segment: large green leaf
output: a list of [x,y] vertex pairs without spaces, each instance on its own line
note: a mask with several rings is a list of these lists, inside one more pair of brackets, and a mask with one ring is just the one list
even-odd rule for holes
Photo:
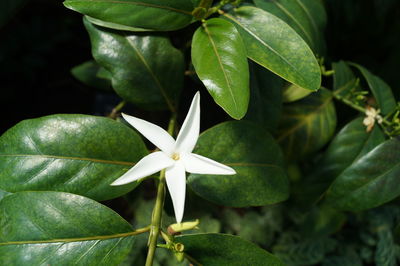
[[362,210],[375,207],[394,199],[400,195],[400,140],[396,139],[391,139],[381,144],[371,151],[363,156],[344,171],[334,182],[328,190],[326,200],[331,204],[338,208],[346,210]]
[[275,15],[290,25],[308,44],[315,52],[321,55],[323,52],[325,47],[323,31],[326,25],[327,17],[325,9],[321,1],[311,0],[254,0],[254,3],[259,7]]
[[283,110],[283,114],[277,136],[279,142],[283,148],[285,153],[289,159],[297,159],[316,151],[328,142],[333,135],[336,125],[336,114],[332,99],[331,92],[325,89],[322,89],[317,92],[312,94],[305,98],[299,101],[285,105]]
[[247,56],[252,60],[292,83],[309,90],[319,90],[321,83],[321,77],[320,68],[316,59],[313,53],[304,40],[288,25],[284,21],[261,9],[249,6],[245,6],[235,10],[235,14],[224,14],[225,17],[234,23],[241,34],[247,50]]
[[334,71],[334,77],[333,75],[334,80],[333,87],[334,93],[342,97],[344,97],[349,94],[352,89],[356,86],[357,86],[358,80],[351,69],[346,62],[342,61],[338,61],[340,62],[332,63],[332,67]]
[[175,110],[175,103],[183,86],[184,62],[182,53],[172,46],[168,38],[164,36],[135,34],[131,32],[119,32],[105,29],[94,25],[85,19],[84,23],[89,33],[92,45],[92,54],[98,63],[112,74],[112,84],[116,92],[124,99],[143,107],[150,107],[153,109],[169,108],[171,111]]
[[209,266],[241,266],[245,265],[258,266],[268,265],[269,266],[283,266],[284,264],[276,257],[270,253],[254,244],[236,236],[221,234],[194,234],[190,235],[184,235],[176,237],[175,240],[184,245],[184,252],[196,263]]
[[310,174],[303,180],[298,185],[294,186],[294,196],[297,202],[301,202],[307,205],[315,203],[328,188],[330,185],[345,169],[364,155],[369,152],[385,140],[385,136],[381,129],[377,126],[374,127],[372,131],[368,133],[362,122],[363,118],[357,118],[345,126],[335,137],[322,157],[317,163],[314,172]]
[[106,91],[112,90],[111,83],[111,73],[106,70],[100,66],[94,61],[87,61],[71,69],[71,72],[74,77],[86,85],[95,88]]
[[388,114],[396,109],[396,102],[394,96],[390,87],[383,80],[369,72],[367,69],[360,65],[354,63],[350,63],[350,65],[355,67],[359,70],[366,80],[374,96],[383,115],[387,115]]
[[192,61],[197,74],[204,84],[214,99],[216,103],[222,107],[230,116],[236,119],[241,119],[246,113],[249,101],[249,72],[245,48],[239,33],[233,25],[229,22],[218,18],[214,18],[203,23],[202,27],[198,28],[194,35],[192,45]]
[[0,3],[0,27],[4,25],[8,20],[12,18],[13,15],[22,7],[23,7],[28,0],[1,0]]
[[109,0],[67,0],[63,2],[66,7],[99,20],[118,24],[133,27],[157,30],[161,31],[176,30],[184,27],[191,23],[193,18],[191,14],[193,7],[192,1],[182,0],[125,0],[121,1]]
[[8,195],[12,194],[8,192],[0,189],[0,200],[7,196]]
[[246,120],[251,120],[264,126],[271,132],[277,128],[282,109],[282,88],[284,83],[283,80],[269,71],[254,63],[250,63],[251,75],[250,74],[251,79],[250,102],[248,111],[245,117]]
[[242,207],[249,206],[258,206],[275,203],[285,200],[288,196],[288,180],[285,172],[283,168],[283,157],[279,147],[271,135],[264,129],[251,122],[243,121],[233,121],[220,124],[202,133],[198,141],[194,152],[218,161],[235,169],[237,174],[232,176],[222,175],[203,175],[191,174],[188,179],[188,183],[195,192],[206,199],[218,204],[226,206]]
[[0,265],[7,265],[116,265],[122,261],[132,247],[134,238],[130,224],[112,210],[92,200],[73,194],[57,192],[20,192],[8,196],[0,201]]
[[123,124],[107,118],[84,115],[52,115],[40,118],[22,121],[10,129],[0,137],[0,188],[10,192],[33,190],[49,190],[64,191],[87,196],[99,200],[109,199],[125,194],[136,186],[137,182],[122,186],[109,186],[112,182],[126,172],[136,162],[148,153],[140,137],[133,131]]

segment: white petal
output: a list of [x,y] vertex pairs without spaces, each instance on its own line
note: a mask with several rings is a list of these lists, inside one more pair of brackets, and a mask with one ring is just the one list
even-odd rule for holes
[[170,155],[173,151],[175,146],[175,141],[169,133],[160,127],[147,121],[131,116],[122,113],[123,118],[146,138],[161,150]]
[[204,174],[227,175],[233,175],[237,172],[232,168],[200,155],[191,153],[192,154],[187,154],[182,157],[182,161],[185,167],[185,170],[190,173],[200,174]]
[[141,159],[137,164],[116,180],[110,185],[114,185],[113,186],[126,184],[148,176],[168,167],[172,166],[176,162],[173,160],[164,153],[160,151],[149,154]]
[[181,223],[183,217],[185,201],[186,187],[186,183],[185,170],[183,165],[181,162],[177,162],[174,166],[171,167],[166,170],[166,180],[169,192],[171,196],[173,204],[176,219],[178,223]]
[[180,131],[177,138],[176,143],[177,150],[181,152],[186,152],[191,153],[194,148],[196,144],[197,140],[199,136],[200,126],[200,95],[198,91],[194,97],[187,115]]

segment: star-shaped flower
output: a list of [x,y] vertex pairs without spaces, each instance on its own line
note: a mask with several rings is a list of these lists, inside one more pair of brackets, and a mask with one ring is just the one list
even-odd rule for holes
[[122,114],[123,118],[151,142],[161,150],[150,154],[141,159],[136,165],[115,181],[110,185],[123,185],[151,175],[161,170],[166,169],[165,175],[167,186],[171,196],[174,208],[176,220],[180,223],[183,217],[186,189],[186,179],[185,172],[200,174],[231,175],[236,174],[235,170],[229,167],[208,158],[192,153],[199,136],[200,126],[200,95],[198,91],[193,99],[188,113],[177,137],[176,141],[165,130],[158,126],[144,120],[124,114]]

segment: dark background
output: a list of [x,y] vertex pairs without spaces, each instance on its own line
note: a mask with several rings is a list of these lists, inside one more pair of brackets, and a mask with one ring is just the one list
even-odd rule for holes
[[[1,94],[0,103],[2,114],[0,121],[0,134],[23,119],[32,118],[55,113],[67,113],[104,114],[110,111],[113,105],[118,103],[118,99],[85,86],[74,79],[70,73],[71,68],[91,58],[89,38],[82,24],[81,15],[65,8],[61,1],[47,0],[31,0],[18,11],[9,22],[0,28],[0,84]],[[400,95],[400,89],[397,81],[399,73],[400,51],[398,44],[400,40],[400,0],[325,0],[328,14],[328,26],[326,31],[327,47],[327,63],[341,59],[354,61],[363,65],[382,78],[393,88],[398,100]]]

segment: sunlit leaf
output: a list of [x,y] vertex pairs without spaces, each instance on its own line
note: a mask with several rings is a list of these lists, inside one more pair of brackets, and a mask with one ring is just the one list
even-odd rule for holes
[[323,32],[327,22],[327,15],[322,2],[317,0],[254,0],[254,3],[259,7],[275,15],[290,25],[308,44],[317,54],[323,54],[325,47],[324,36]]
[[237,30],[230,22],[218,18],[214,18],[203,23],[202,27],[198,28],[194,35],[192,45],[192,61],[197,74],[217,104],[221,106],[230,116],[236,119],[241,119],[246,113],[249,101],[249,72],[245,48],[241,38]]
[[33,190],[52,190],[70,192],[99,200],[109,199],[125,194],[136,186],[139,182],[135,182],[122,186],[109,186],[112,182],[122,175],[147,153],[146,147],[140,137],[132,130],[123,124],[107,118],[84,115],[53,115],[40,118],[22,121],[10,129],[0,137],[0,188],[10,192]]
[[284,21],[261,9],[249,6],[239,7],[233,14],[224,14],[225,18],[234,23],[241,35],[245,44],[247,51],[247,56],[252,60],[292,83],[309,90],[319,90],[321,83],[321,74],[319,65],[313,53],[304,40],[288,25]]

